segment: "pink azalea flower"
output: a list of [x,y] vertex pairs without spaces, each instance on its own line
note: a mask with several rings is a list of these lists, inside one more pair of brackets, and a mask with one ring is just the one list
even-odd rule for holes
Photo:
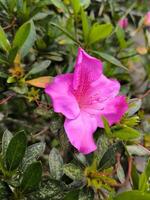
[[124,113],[126,112],[128,107],[125,96],[117,96],[120,89],[120,85],[118,81],[114,80],[108,78],[102,74],[102,62],[99,60],[87,54],[83,49],[79,48],[74,73],[68,73],[63,75],[59,75],[55,77],[53,82],[47,85],[45,91],[51,98],[55,112],[62,113],[66,117],[64,125],[65,130],[70,141],[72,145],[78,149],[78,151],[87,154],[97,149],[93,137],[93,133],[96,131],[97,127],[103,127],[103,123],[101,119],[102,115],[106,117],[110,125],[119,122]]
[[148,12],[147,13],[144,18],[144,25],[146,26],[150,26],[150,11]]
[[120,19],[118,22],[118,24],[122,29],[126,29],[128,25],[128,19],[126,18],[122,18],[124,19]]

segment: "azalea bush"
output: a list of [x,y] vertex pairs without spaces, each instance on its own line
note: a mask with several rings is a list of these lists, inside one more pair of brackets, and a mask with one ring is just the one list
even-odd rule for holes
[[0,127],[0,200],[104,200],[128,200],[126,199],[150,200],[150,117],[150,66],[149,62],[150,42],[150,3],[145,0],[126,1],[120,0],[113,1],[107,0],[26,0],[0,0]]

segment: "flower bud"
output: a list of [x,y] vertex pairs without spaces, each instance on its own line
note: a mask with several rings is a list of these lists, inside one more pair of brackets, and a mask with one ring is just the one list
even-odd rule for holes
[[118,25],[123,29],[126,29],[128,25],[128,19],[127,18],[123,18],[118,21]]
[[150,11],[148,12],[147,13],[144,18],[144,25],[146,26],[150,26]]

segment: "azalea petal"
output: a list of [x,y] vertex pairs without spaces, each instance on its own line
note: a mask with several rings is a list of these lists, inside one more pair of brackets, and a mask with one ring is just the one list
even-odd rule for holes
[[99,78],[102,73],[102,62],[99,60],[89,55],[81,48],[79,48],[78,53],[77,59],[76,61],[74,74],[73,83],[73,87],[76,91],[77,90],[80,88],[81,91],[86,89],[86,87],[85,86],[90,84],[91,83],[95,81]]
[[77,148],[79,152],[86,154],[90,153],[96,150],[96,146],[93,138],[93,134],[94,132],[97,128],[97,120],[96,118],[91,116],[87,113],[83,112],[81,112],[79,116],[75,119],[72,120],[66,119],[64,124],[65,130],[70,141],[73,146]]
[[47,85],[45,89],[45,92],[51,97],[55,113],[56,112],[61,113],[67,117],[69,119],[73,119],[77,117],[79,115],[80,111],[78,104],[75,97],[74,96],[71,92],[71,88],[72,84],[73,76],[72,74],[66,74],[64,75],[59,75],[55,77],[53,82]]
[[118,95],[120,88],[120,83],[116,80],[110,79],[103,75],[101,75],[99,79],[94,83],[90,86],[86,94],[82,100],[82,109],[83,109],[87,112],[91,114],[99,114],[104,108],[107,104],[107,102],[114,98],[114,97]]
[[102,110],[100,115],[99,117],[98,115],[98,123],[99,127],[104,127],[102,122],[101,117],[100,117],[102,114],[108,121],[110,126],[111,125],[117,123],[121,120],[122,116],[124,115],[128,108],[128,103],[127,105],[126,97],[124,96],[118,96],[108,102],[103,111]]

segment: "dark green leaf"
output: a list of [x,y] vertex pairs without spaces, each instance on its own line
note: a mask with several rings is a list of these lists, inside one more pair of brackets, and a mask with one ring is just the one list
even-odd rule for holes
[[24,132],[20,132],[14,136],[11,140],[8,146],[5,157],[6,165],[8,170],[13,170],[17,168],[21,162],[25,153],[27,143],[27,139],[25,134]]
[[41,180],[42,174],[42,166],[40,162],[36,162],[32,163],[32,164],[28,166],[23,175],[23,177],[20,187],[23,192],[29,192],[33,191],[38,188],[39,184]]
[[12,193],[8,185],[6,185],[8,184],[2,181],[0,181],[0,200],[9,200],[9,198],[10,198]]
[[135,165],[133,163],[132,165],[132,169],[131,174],[133,186],[133,189],[138,189],[139,181],[139,176]]
[[103,156],[100,162],[99,168],[102,170],[103,169],[108,168],[112,166],[116,163],[116,154],[119,153],[122,155],[123,154],[125,150],[124,146],[122,142],[118,142],[114,144],[108,148],[108,149]]
[[5,130],[5,131],[2,138],[2,152],[3,158],[5,156],[8,146],[13,136],[11,132],[9,130]]

